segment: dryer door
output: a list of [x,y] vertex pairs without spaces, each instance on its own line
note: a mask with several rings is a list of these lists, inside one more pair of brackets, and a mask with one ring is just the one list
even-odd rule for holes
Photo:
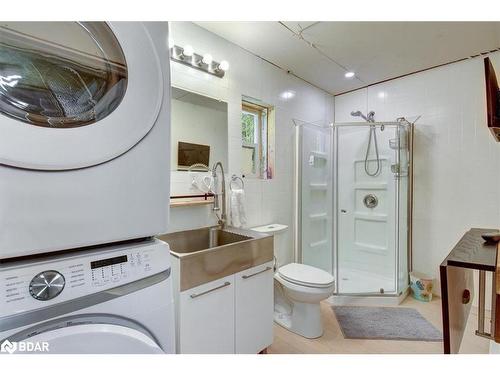
[[45,170],[65,170],[92,166],[112,159],[126,152],[141,140],[155,124],[163,99],[163,78],[159,59],[150,36],[142,23],[134,22],[1,22],[0,27],[0,135],[0,163],[17,167]]

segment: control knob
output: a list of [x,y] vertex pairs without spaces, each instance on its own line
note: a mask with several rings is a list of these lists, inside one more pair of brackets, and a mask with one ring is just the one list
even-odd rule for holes
[[46,301],[50,300],[54,298],[60,294],[64,288],[65,284],[65,280],[64,276],[60,273],[53,270],[49,270],[40,273],[33,278],[30,283],[29,288],[30,293],[32,297],[38,300],[42,301]]

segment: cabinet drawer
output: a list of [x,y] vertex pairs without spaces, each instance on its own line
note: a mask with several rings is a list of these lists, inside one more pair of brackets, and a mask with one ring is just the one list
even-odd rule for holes
[[180,293],[180,315],[179,319],[180,347],[180,353],[234,353],[234,317],[235,311],[234,302],[235,284],[233,275],[193,288]]

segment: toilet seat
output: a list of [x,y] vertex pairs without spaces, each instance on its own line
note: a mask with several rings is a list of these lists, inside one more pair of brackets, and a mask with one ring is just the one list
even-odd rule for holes
[[314,288],[327,288],[333,286],[334,282],[333,276],[327,272],[311,266],[295,263],[291,263],[279,268],[278,273],[283,279],[293,284]]

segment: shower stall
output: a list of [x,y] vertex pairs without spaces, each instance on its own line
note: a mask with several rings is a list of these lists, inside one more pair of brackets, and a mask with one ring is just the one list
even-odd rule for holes
[[[407,292],[411,264],[412,162],[413,125],[402,118],[392,122],[374,122],[371,112],[365,122],[335,123],[325,127],[294,120],[296,127],[296,204],[295,256],[298,262],[318,267],[333,274],[336,281],[336,295],[340,297],[380,296],[400,298]],[[352,112],[359,116],[361,112]]]

